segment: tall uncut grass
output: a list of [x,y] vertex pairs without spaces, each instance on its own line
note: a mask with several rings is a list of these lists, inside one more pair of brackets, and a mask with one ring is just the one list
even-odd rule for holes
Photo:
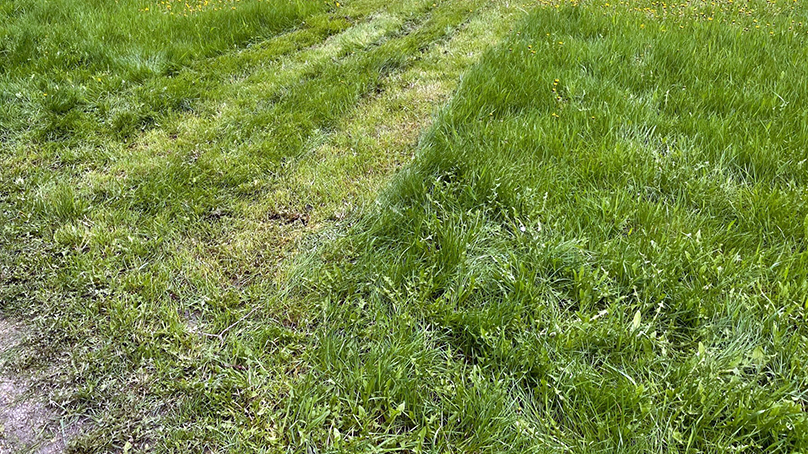
[[614,6],[598,2],[550,4],[536,8],[517,29],[463,79],[462,87],[425,136],[417,160],[394,180],[353,233],[337,243],[319,277],[310,278],[323,301],[313,362],[317,371],[298,399],[313,408],[307,416],[343,435],[341,443],[373,443],[434,452],[800,452],[808,446],[808,350],[806,322],[808,283],[806,164],[808,158],[806,48],[805,10],[789,2],[697,3],[686,6],[636,2]]

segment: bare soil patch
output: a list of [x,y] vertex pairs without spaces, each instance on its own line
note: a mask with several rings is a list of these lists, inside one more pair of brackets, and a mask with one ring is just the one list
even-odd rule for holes
[[41,454],[53,454],[65,452],[68,440],[71,434],[75,434],[76,429],[59,429],[57,415],[47,406],[45,391],[33,389],[33,380],[9,370],[8,361],[18,349],[25,334],[21,327],[5,319],[0,319],[0,454],[34,453]]

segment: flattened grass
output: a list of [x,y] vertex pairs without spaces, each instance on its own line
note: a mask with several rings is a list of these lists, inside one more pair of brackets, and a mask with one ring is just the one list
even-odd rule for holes
[[[311,308],[285,292],[284,273],[301,237],[349,216],[411,151],[422,121],[427,121],[435,103],[447,98],[460,74],[484,48],[507,30],[507,22],[488,28],[485,17],[510,18],[516,8],[465,1],[430,2],[417,0],[392,3],[367,0],[325,8],[301,6],[296,25],[272,30],[231,47],[198,52],[132,83],[122,67],[97,77],[83,68],[60,68],[88,85],[116,81],[106,92],[88,92],[85,101],[52,115],[43,110],[36,91],[11,74],[1,80],[8,93],[23,90],[2,117],[6,133],[0,170],[2,227],[0,310],[6,315],[28,320],[36,329],[26,357],[17,359],[14,368],[48,366],[57,370],[42,387],[64,412],[91,419],[86,435],[74,441],[78,450],[97,452],[120,450],[129,444],[136,450],[238,452],[295,447],[305,438],[322,447],[321,439],[286,431],[297,423],[285,408],[291,383],[302,379],[310,367],[300,356],[309,345]],[[366,144],[364,135],[384,134],[386,143]],[[49,117],[66,126],[54,135]],[[341,159],[351,160],[338,171],[329,165]],[[203,11],[172,24],[207,17]],[[452,59],[452,68],[439,68],[444,59]],[[373,118],[361,114],[364,108],[378,112]],[[361,145],[361,159],[351,150]],[[406,128],[387,128],[398,121]],[[309,183],[316,176],[319,191]]]

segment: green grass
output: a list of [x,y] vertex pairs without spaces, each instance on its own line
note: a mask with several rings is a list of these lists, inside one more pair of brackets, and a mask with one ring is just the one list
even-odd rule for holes
[[[217,3],[200,11],[170,11],[160,2],[14,2],[0,8],[0,81],[0,314],[28,320],[37,336],[6,368],[56,370],[43,383],[66,418],[90,420],[74,448],[82,453],[124,450],[171,452],[802,452],[808,448],[808,275],[806,183],[808,15],[801,3],[780,1],[658,3],[425,1],[266,2]],[[435,104],[445,103],[426,127]]]
[[233,10],[222,11],[206,10],[186,16],[172,16],[155,11],[140,11],[149,1],[81,2],[68,0],[49,2],[14,0],[3,4],[0,17],[4,25],[0,32],[0,98],[7,107],[2,116],[4,134],[41,141],[64,140],[75,142],[99,140],[98,135],[129,136],[138,130],[153,127],[166,112],[189,109],[205,87],[188,77],[187,66],[193,62],[267,38],[301,23],[305,19],[329,8],[320,2],[273,1],[246,1]]
[[[52,118],[67,126],[55,135],[39,97],[47,98],[15,74],[4,75],[2,86],[13,98],[2,118],[5,134],[2,156],[2,249],[2,314],[28,320],[37,333],[23,355],[9,362],[7,368],[31,370],[42,366],[57,370],[42,384],[69,424],[76,419],[88,420],[85,437],[73,441],[80,452],[120,451],[129,441],[137,450],[186,451],[207,450],[241,452],[265,447],[276,431],[279,410],[274,408],[305,369],[298,356],[307,345],[306,308],[284,297],[284,274],[301,238],[309,232],[332,230],[367,200],[397,165],[409,159],[422,122],[453,89],[462,71],[506,29],[516,9],[479,2],[402,2],[358,1],[340,5],[290,7],[285,2],[249,4],[288,15],[288,22],[275,21],[249,39],[184,57],[169,71],[152,73],[134,84],[121,68],[109,69],[107,76],[84,75],[85,68],[63,68],[73,79],[102,84],[107,77],[132,87],[91,96]],[[138,10],[142,5],[129,4],[127,12],[171,27],[188,28],[188,21],[229,20],[227,11],[209,11],[178,18]],[[121,19],[117,26],[126,32],[126,15],[69,3],[76,9],[86,7],[100,22]],[[122,50],[152,45],[134,31]],[[241,320],[226,336],[213,336]],[[289,441],[277,434],[276,449]],[[502,18],[502,24],[491,28],[490,18]]]
[[[522,27],[465,77],[463,86],[425,138],[417,161],[397,177],[353,234],[335,245],[336,265],[327,265],[332,280],[311,277],[322,305],[316,353],[317,376],[307,397],[327,408],[331,425],[343,433],[381,432],[412,447],[423,443],[438,451],[559,450],[641,452],[798,452],[806,447],[806,277],[805,130],[804,81],[805,29],[793,30],[791,10],[760,12],[736,25],[674,17],[653,18],[621,8],[603,14],[600,7],[567,6],[536,9]],[[765,30],[753,29],[754,20],[779,23]]]

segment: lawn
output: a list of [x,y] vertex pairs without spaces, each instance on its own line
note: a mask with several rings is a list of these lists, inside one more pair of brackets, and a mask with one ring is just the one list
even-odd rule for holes
[[73,452],[802,452],[808,448],[808,104],[808,8],[797,1],[629,2],[423,0],[319,2],[256,0],[196,2],[147,1],[11,0],[0,7],[0,314],[31,332],[21,347],[2,355],[3,373],[28,378],[62,424],[76,427]]

